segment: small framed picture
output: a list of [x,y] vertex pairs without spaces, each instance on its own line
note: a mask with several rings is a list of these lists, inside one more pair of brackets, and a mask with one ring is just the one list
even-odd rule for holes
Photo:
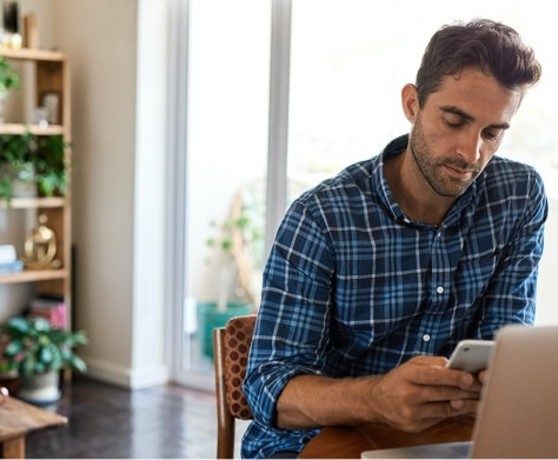
[[45,109],[46,113],[46,118],[47,122],[51,125],[56,125],[60,124],[61,115],[60,112],[60,93],[56,91],[46,91],[41,94],[41,106]]

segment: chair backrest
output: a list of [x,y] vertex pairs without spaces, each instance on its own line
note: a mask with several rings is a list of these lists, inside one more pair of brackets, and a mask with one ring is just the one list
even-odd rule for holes
[[232,317],[223,328],[213,329],[215,378],[216,386],[217,416],[217,458],[232,458],[234,453],[234,436],[235,418],[244,419],[251,419],[252,415],[242,389],[242,385],[246,372],[247,359],[252,339],[256,316],[252,315]]

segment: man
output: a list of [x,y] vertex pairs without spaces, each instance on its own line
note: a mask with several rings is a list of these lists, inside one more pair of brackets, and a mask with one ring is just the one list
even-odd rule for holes
[[407,84],[402,91],[402,108],[412,127],[410,135],[394,139],[378,157],[353,165],[299,197],[288,211],[280,227],[265,270],[262,301],[255,330],[244,388],[255,417],[243,440],[243,457],[268,457],[287,452],[295,456],[322,426],[381,422],[406,431],[418,432],[448,417],[476,412],[483,376],[445,368],[449,354],[460,340],[467,338],[491,339],[498,328],[507,323],[531,324],[534,320],[536,276],[543,245],[543,226],[548,212],[541,177],[530,167],[494,156],[528,87],[540,78],[540,65],[512,28],[489,20],[477,20],[470,23],[443,27],[430,39],[414,84]]

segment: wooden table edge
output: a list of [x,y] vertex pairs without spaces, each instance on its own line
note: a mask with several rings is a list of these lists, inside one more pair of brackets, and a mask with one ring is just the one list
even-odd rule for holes
[[300,453],[298,458],[360,458],[362,451],[426,444],[471,440],[474,422],[472,418],[447,419],[419,433],[404,433],[391,428],[386,425],[376,424],[365,425],[354,427],[326,427],[306,445]]

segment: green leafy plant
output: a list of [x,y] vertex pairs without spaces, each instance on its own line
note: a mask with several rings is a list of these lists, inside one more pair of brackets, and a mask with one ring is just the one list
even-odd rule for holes
[[65,144],[62,136],[35,136],[28,133],[21,135],[0,135],[0,187],[0,198],[9,202],[13,196],[12,183],[15,178],[25,181],[33,181],[37,184],[40,196],[64,195],[66,193],[67,175],[64,158],[64,152]]
[[[254,290],[254,275],[257,262],[257,255],[261,252],[260,247],[264,242],[263,226],[258,224],[257,217],[252,208],[243,204],[238,195],[233,201],[229,218],[219,224],[214,220],[210,224],[216,234],[206,240],[207,246],[214,249],[219,256],[218,287],[218,307],[223,312],[231,299],[241,299],[253,306],[257,306],[257,297]],[[209,257],[205,262],[209,264]]]
[[211,248],[219,249],[226,255],[231,256],[234,248],[234,233],[239,232],[242,239],[242,243],[251,249],[263,242],[263,232],[261,227],[255,222],[250,213],[250,208],[246,206],[242,206],[240,213],[237,217],[227,219],[220,223],[216,221],[211,221],[209,226],[217,232],[217,235],[206,239],[206,245]]
[[52,196],[58,193],[63,196],[66,192],[67,176],[64,160],[64,152],[65,144],[62,136],[48,136],[37,138],[37,149],[34,161],[36,179],[40,196]]
[[12,89],[18,89],[20,85],[20,78],[18,73],[12,68],[7,59],[2,57],[0,60],[0,93],[5,93]]
[[17,371],[20,376],[28,376],[53,371],[58,371],[64,368],[71,368],[81,372],[86,371],[86,364],[74,352],[74,348],[87,343],[87,337],[83,331],[74,332],[52,327],[46,319],[39,317],[13,317],[3,327],[2,333],[7,339],[7,343],[4,349],[2,359],[9,371]]

